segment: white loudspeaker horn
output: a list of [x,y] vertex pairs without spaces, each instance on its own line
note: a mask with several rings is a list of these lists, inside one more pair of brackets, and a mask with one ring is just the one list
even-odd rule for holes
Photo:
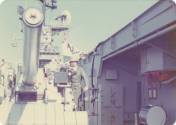
[[62,23],[66,25],[70,24],[71,20],[71,16],[69,11],[68,10],[64,10],[61,15],[61,19]]

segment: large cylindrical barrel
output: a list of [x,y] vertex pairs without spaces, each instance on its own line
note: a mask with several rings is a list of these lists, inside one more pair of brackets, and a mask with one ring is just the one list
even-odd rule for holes
[[40,41],[40,37],[42,24],[44,19],[43,13],[39,10],[35,8],[30,8],[26,10],[23,15],[24,29],[24,44],[23,61],[23,80],[24,84],[29,85],[33,85],[36,83],[36,79],[38,67],[39,59]]

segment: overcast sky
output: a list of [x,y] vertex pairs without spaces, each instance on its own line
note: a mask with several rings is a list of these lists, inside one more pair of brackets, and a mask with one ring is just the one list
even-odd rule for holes
[[[151,6],[159,0],[58,0],[58,9],[52,12],[48,9],[48,16],[56,15],[60,11],[65,10],[69,10],[71,14],[72,18],[71,23],[71,28],[69,34],[68,40],[73,44],[82,50],[88,52],[95,48],[98,43],[106,39],[114,33],[116,32],[142,13]],[[36,6],[36,3],[28,2],[32,0],[5,0],[0,6],[0,57],[5,58],[10,61],[14,61],[19,60],[22,56],[22,41],[18,40],[18,45],[16,48],[11,46],[12,41],[14,40],[14,36],[22,37],[22,33],[20,31],[21,27],[21,23],[18,19],[17,10],[17,5],[22,5],[26,8],[29,7]]]

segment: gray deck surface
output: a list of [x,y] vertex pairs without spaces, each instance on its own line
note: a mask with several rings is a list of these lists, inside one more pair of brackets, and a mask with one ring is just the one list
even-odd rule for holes
[[4,125],[47,125],[88,125],[88,123],[87,112],[63,112],[63,105],[59,103],[55,103],[53,102],[46,104],[42,102],[38,102],[25,104],[18,104],[6,102],[1,105],[0,106],[0,122]]

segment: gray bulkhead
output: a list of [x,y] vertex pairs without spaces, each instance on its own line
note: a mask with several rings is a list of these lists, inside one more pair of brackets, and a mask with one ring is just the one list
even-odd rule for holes
[[138,125],[140,121],[138,116],[142,107],[151,105],[154,106],[159,106],[163,108],[166,113],[166,125],[172,125],[176,120],[176,101],[175,97],[176,93],[176,89],[175,87],[176,83],[174,80],[164,84],[162,82],[159,87],[154,86],[157,91],[156,97],[150,97],[150,91],[151,87],[145,77],[146,73],[154,71],[176,71],[176,55],[175,46],[176,34],[176,5],[170,0],[166,0],[158,2],[146,11],[123,28],[104,41],[99,43],[96,47],[92,52],[88,54],[87,58],[81,61],[80,63],[84,68],[88,74],[89,77],[90,87],[94,87],[99,89],[97,94],[91,92],[87,93],[89,95],[89,99],[96,97],[95,101],[90,102],[86,101],[86,107],[89,111],[89,123],[92,125],[109,125],[107,124],[116,125]]

